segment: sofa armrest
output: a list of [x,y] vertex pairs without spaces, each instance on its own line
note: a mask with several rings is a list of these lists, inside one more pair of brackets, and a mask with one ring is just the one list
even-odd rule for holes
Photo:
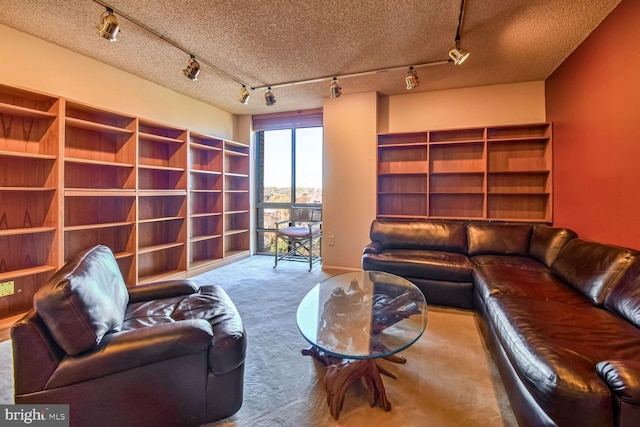
[[384,247],[380,242],[376,241],[373,241],[364,247],[363,254],[371,253],[378,254],[376,253],[381,253],[384,249]]
[[192,280],[183,279],[185,280],[170,280],[146,284],[127,288],[129,293],[129,304],[143,301],[147,301],[157,299],[171,298],[176,296],[192,294],[198,292],[201,287]]
[[211,344],[213,335],[211,325],[205,319],[190,319],[146,328],[136,329],[123,332],[107,334],[98,348],[94,351],[84,353],[78,356],[66,356],[61,362],[51,377],[45,388],[50,389],[90,380],[166,360],[200,352],[206,352]]
[[11,329],[11,337],[12,341],[15,395],[26,394],[42,390],[66,354],[56,343],[42,320],[32,308],[25,316],[14,324]]
[[618,398],[623,401],[631,404],[640,405],[640,360],[608,360],[597,363],[596,368],[598,374]]

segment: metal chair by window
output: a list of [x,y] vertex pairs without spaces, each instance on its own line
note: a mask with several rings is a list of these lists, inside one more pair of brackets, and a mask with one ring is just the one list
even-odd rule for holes
[[[321,208],[311,207],[292,207],[291,210],[290,218],[276,222],[275,259],[274,269],[280,260],[290,260],[308,262],[310,272],[315,264],[321,262],[321,249],[322,225]],[[284,250],[280,250],[280,242],[284,243]]]

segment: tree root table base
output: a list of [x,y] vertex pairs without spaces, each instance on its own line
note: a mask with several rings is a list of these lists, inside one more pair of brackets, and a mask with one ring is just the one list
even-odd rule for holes
[[[391,372],[378,365],[374,359],[344,359],[329,355],[312,346],[300,352],[304,355],[312,356],[326,367],[324,385],[327,396],[327,402],[332,416],[338,421],[339,415],[342,408],[346,392],[349,386],[359,379],[367,391],[367,397],[371,406],[378,406],[389,412],[391,404],[387,398],[381,374],[391,377],[396,378]],[[403,357],[394,355],[384,358],[395,363],[405,363],[406,361]]]

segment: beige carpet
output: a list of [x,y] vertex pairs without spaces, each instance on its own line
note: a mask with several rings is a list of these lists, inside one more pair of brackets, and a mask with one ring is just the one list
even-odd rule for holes
[[450,426],[481,427],[517,426],[497,371],[485,347],[472,311],[430,307],[426,332],[414,345],[403,352],[408,362],[402,365],[381,361],[398,379],[383,377],[388,398],[393,406],[388,413],[378,407],[369,407],[364,388],[357,382],[348,390],[338,422],[330,416],[323,386],[324,367],[299,353],[307,344],[298,331],[295,322],[297,304],[311,287],[321,280],[339,272],[314,270],[308,273],[304,265],[292,262],[280,263],[277,269],[272,268],[272,258],[254,257],[238,265],[213,271],[198,278],[204,283],[212,281],[223,285],[237,306],[245,322],[248,338],[247,364],[245,378],[245,401],[239,412],[229,419],[216,423],[216,427],[266,427],[277,426],[300,427],[351,426],[383,427],[392,426]]
[[[249,426],[366,426],[370,427],[397,426],[493,426],[517,426],[495,367],[486,352],[476,327],[473,315],[465,312],[432,308],[429,314],[429,321],[426,332],[416,344],[402,353],[407,359],[406,365],[399,365],[384,361],[380,362],[397,376],[397,380],[383,376],[388,399],[392,402],[392,410],[387,412],[377,407],[369,407],[364,388],[357,382],[349,389],[338,421],[334,420],[328,413],[322,381],[325,368],[308,358],[301,357],[288,363],[294,363],[297,374],[290,384],[280,384],[279,389],[291,387],[297,393],[283,392],[293,397],[287,403],[276,397],[270,405],[270,396],[266,394],[258,397],[265,402],[262,412],[252,412],[249,408],[255,406],[248,402],[235,416],[217,425],[232,427]],[[255,382],[248,378],[248,387]],[[276,388],[270,392],[279,393]],[[263,378],[259,381],[269,381]]]
[[[196,278],[199,283],[213,283],[223,286],[236,304],[245,323],[248,339],[243,406],[233,417],[208,426],[223,427],[286,427],[364,426],[371,427],[422,426],[447,427],[452,426],[481,427],[517,426],[495,366],[485,348],[472,312],[459,310],[429,307],[427,330],[414,345],[403,352],[408,362],[402,365],[381,361],[398,379],[383,377],[388,398],[393,406],[388,413],[378,407],[370,407],[361,384],[353,384],[348,392],[338,422],[330,416],[323,387],[324,368],[311,358],[302,356],[300,350],[308,345],[298,332],[295,322],[297,304],[309,289],[318,282],[338,272],[315,270],[309,273],[303,263],[283,262],[274,270],[272,258],[256,256],[210,272]],[[12,403],[12,368],[9,342],[0,343],[0,404]]]

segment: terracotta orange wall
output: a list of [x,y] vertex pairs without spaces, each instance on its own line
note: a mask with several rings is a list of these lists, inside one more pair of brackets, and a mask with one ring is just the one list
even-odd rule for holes
[[554,225],[573,228],[583,238],[640,249],[640,21],[640,0],[624,0],[563,63],[546,81],[546,103],[547,119],[554,123]]

